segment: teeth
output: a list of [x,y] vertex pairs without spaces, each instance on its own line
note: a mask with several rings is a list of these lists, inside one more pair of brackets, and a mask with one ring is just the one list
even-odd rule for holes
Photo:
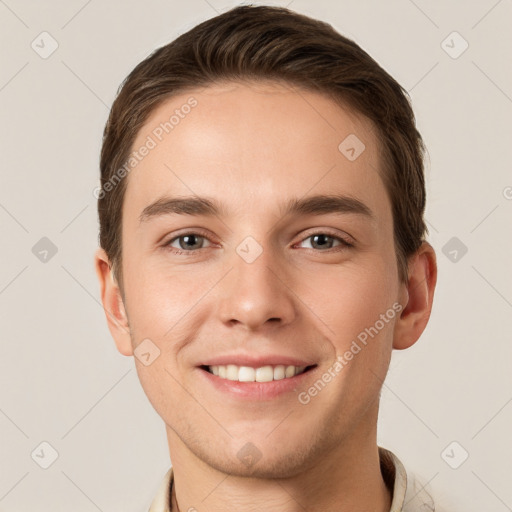
[[293,366],[287,366],[285,372],[285,378],[293,377],[295,374],[295,367]]
[[239,377],[239,373],[238,368],[234,365],[227,365],[226,370],[226,379],[231,380],[238,380]]
[[272,366],[265,366],[263,367],[257,368],[255,371],[255,378],[256,382],[269,382],[273,380],[274,372]]
[[290,365],[279,365],[273,366],[269,365],[257,368],[242,366],[241,367],[231,364],[227,365],[223,365],[209,366],[208,369],[210,373],[225,379],[242,382],[270,382],[274,380],[279,380],[292,377],[301,373],[305,370],[305,366],[298,367]]
[[277,365],[279,366],[274,367],[273,379],[276,380],[280,380],[285,378],[285,366],[281,365]]
[[255,369],[251,367],[241,367],[239,368],[235,366],[235,368],[237,375],[231,380],[238,380],[241,382],[253,382],[255,381],[256,373]]

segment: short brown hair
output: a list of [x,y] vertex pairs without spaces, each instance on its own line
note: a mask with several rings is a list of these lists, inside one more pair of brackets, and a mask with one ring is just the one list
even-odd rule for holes
[[338,33],[328,24],[282,8],[266,6],[241,6],[201,23],[172,42],[158,49],[135,67],[122,84],[112,107],[104,132],[100,163],[101,189],[98,200],[100,228],[99,241],[110,261],[117,279],[122,287],[121,225],[123,200],[126,188],[126,177],[106,189],[128,157],[137,134],[151,113],[163,102],[176,94],[228,80],[277,80],[321,93],[367,117],[376,127],[381,147],[384,183],[392,205],[395,244],[400,280],[407,281],[407,260],[420,246],[427,231],[423,217],[425,205],[425,190],[423,164],[424,147],[406,91],[364,51],[354,42]]

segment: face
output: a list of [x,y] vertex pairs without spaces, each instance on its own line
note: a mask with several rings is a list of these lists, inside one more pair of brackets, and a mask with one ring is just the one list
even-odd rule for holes
[[[378,141],[372,123],[322,95],[271,82],[255,84],[225,83],[173,97],[154,111],[132,147],[155,143],[129,175],[123,210],[122,243],[125,308],[130,330],[131,350],[143,343],[146,360],[135,358],[140,381],[153,406],[166,423],[171,452],[193,456],[222,471],[241,475],[288,476],[314,465],[327,454],[374,435],[379,392],[388,367],[396,324],[405,293],[398,277],[391,207],[383,182]],[[172,129],[166,124],[174,113]]]

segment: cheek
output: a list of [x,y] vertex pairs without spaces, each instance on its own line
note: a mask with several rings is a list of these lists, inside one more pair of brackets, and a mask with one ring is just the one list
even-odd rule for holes
[[351,403],[354,408],[360,407],[359,402],[364,403],[377,394],[385,377],[391,355],[394,323],[397,317],[396,306],[397,280],[390,268],[387,258],[375,257],[369,266],[348,268],[322,276],[317,275],[316,295],[311,299],[311,303],[317,305],[315,312],[329,328],[326,332],[332,346],[333,356],[340,363],[334,370],[337,384],[332,391],[339,396],[339,400]]
[[155,259],[154,261],[142,259],[126,258],[125,284],[129,319],[132,326],[136,328],[139,334],[150,333],[159,337],[169,336],[182,321],[194,311],[194,306],[215,282],[211,273],[196,269],[192,272],[184,266],[176,268],[171,272],[162,264],[163,260]]
[[396,274],[390,268],[388,260],[379,256],[368,258],[368,264],[362,265],[349,265],[336,269],[328,268],[315,272],[311,275],[303,274],[302,283],[315,283],[306,286],[302,285],[297,293],[309,307],[313,313],[326,324],[326,332],[335,345],[341,349],[352,341],[361,331],[375,324],[377,320],[391,308],[396,299],[398,292],[398,283]]

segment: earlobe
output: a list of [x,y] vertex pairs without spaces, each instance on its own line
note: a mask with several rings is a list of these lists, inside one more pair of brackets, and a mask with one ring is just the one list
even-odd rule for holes
[[408,282],[403,284],[403,310],[395,325],[393,348],[399,350],[408,348],[415,343],[423,332],[430,317],[437,278],[437,268],[435,251],[429,243],[423,242],[417,252],[409,258],[409,277]]
[[131,344],[131,340],[128,320],[125,307],[119,287],[114,278],[111,266],[108,257],[103,249],[99,248],[95,254],[95,269],[99,281],[101,298],[109,330],[113,338],[120,353],[127,356],[133,355],[133,348]]

